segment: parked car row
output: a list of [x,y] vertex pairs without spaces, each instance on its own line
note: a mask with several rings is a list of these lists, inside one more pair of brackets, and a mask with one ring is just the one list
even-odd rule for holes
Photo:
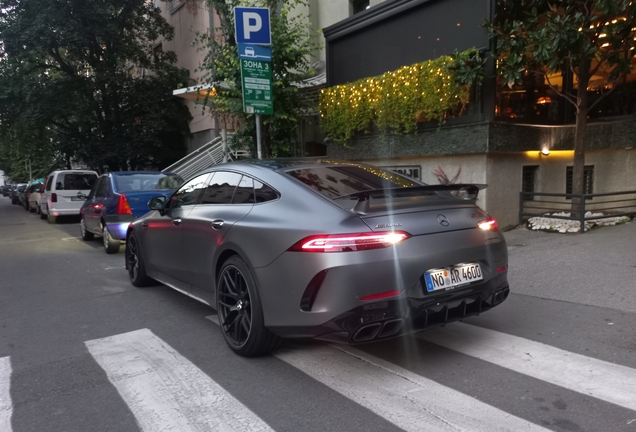
[[202,171],[183,183],[177,175],[153,172],[111,172],[98,177],[96,173],[57,171],[47,177],[39,208],[49,219],[68,214],[79,214],[81,237],[87,241],[101,235],[106,253],[118,253],[122,241],[126,241],[125,266],[132,284],[139,287],[160,282],[217,309],[219,325],[228,346],[238,355],[255,356],[269,352],[280,346],[282,338],[316,338],[333,342],[352,344],[383,340],[479,315],[504,302],[509,295],[507,247],[496,221],[475,204],[481,185],[428,185],[383,169],[349,162],[310,160],[245,161],[222,164]]
[[95,235],[102,237],[106,253],[113,254],[119,251],[121,242],[125,237],[126,229],[131,222],[149,211],[147,203],[150,198],[158,196],[167,197],[184,181],[176,174],[150,171],[122,172],[111,172],[99,176],[95,171],[81,170],[60,170],[50,173],[43,182],[22,183],[5,189],[13,204],[18,204],[28,211],[38,213],[42,219],[47,219],[49,223],[56,223],[57,217],[68,216],[80,216],[80,235],[86,241],[93,240]]

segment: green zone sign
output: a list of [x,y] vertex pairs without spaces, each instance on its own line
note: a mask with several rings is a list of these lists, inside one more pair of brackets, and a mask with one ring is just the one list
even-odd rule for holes
[[252,114],[273,114],[272,72],[270,63],[265,61],[257,60],[240,59],[242,80],[244,112]]

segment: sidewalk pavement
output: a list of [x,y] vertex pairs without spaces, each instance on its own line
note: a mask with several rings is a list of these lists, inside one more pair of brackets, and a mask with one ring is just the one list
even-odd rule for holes
[[636,221],[621,225],[597,228],[582,234],[566,234],[542,232],[520,228],[504,233],[509,251],[509,273],[508,277],[512,293],[594,306],[598,306],[636,313]]

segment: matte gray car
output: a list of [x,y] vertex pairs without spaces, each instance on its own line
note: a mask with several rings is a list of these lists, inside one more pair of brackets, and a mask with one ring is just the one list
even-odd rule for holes
[[495,221],[475,204],[480,185],[428,186],[395,173],[370,166],[346,162],[319,160],[275,160],[227,163],[202,172],[182,185],[170,198],[156,197],[149,201],[151,211],[131,224],[127,232],[126,265],[132,285],[143,286],[159,281],[216,308],[225,341],[238,354],[250,357],[274,350],[284,337],[313,338],[344,343],[358,343],[386,339],[480,314],[504,301],[508,295],[506,243]]

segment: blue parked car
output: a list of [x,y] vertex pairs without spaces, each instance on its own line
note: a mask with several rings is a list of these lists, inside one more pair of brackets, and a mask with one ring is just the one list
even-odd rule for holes
[[120,248],[120,241],[125,239],[128,224],[149,211],[147,203],[152,198],[159,195],[170,196],[174,190],[182,184],[183,180],[177,174],[152,171],[127,171],[125,172],[110,172],[102,175],[95,183],[80,210],[80,227],[82,239],[88,241],[93,240],[95,235],[102,236],[105,251],[109,254],[117,253]]

